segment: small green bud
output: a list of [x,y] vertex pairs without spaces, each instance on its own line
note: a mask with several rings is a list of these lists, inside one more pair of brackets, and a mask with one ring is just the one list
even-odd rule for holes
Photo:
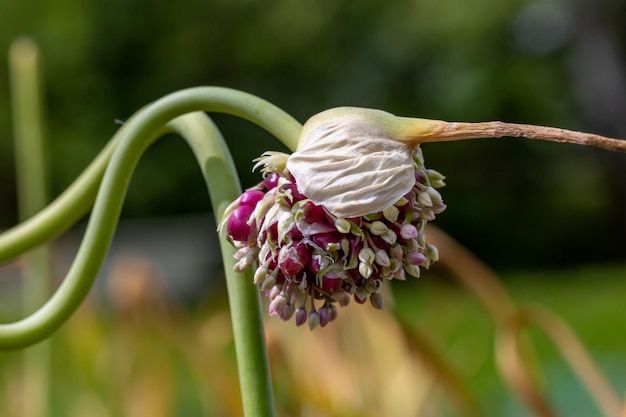
[[407,264],[404,269],[407,271],[405,272],[417,278],[421,277],[420,276],[420,268],[419,266]]
[[397,240],[397,236],[395,232],[391,229],[387,229],[381,236],[384,241],[390,245],[391,245],[395,244]]
[[342,218],[337,218],[335,222],[335,226],[337,230],[341,233],[346,234],[350,232],[351,230],[351,226],[350,221],[347,220]]
[[375,257],[375,260],[378,265],[385,266],[389,266],[390,264],[390,259],[388,255],[385,251],[381,250],[377,250]]
[[399,213],[399,209],[394,205],[393,205],[383,210],[383,214],[386,219],[392,223],[397,221]]
[[316,311],[312,311],[309,313],[308,320],[310,330],[312,330],[316,328],[320,323],[320,319],[319,315]]
[[427,169],[426,172],[431,186],[435,188],[440,188],[444,186],[445,186],[445,176],[438,172],[438,171],[431,169]]
[[430,195],[426,192],[421,192],[417,197],[417,199],[418,203],[424,207],[432,207],[433,203]]
[[370,230],[371,233],[378,236],[383,235],[388,229],[388,228],[383,222],[379,221],[375,221],[371,223]]
[[409,203],[409,200],[402,196],[394,205],[398,207],[400,207],[404,206]]
[[369,278],[373,272],[373,270],[372,266],[363,262],[359,262],[359,273],[365,278]]
[[373,250],[369,248],[365,247],[366,248],[361,249],[358,256],[360,261],[366,264],[371,265],[374,261],[376,256]]

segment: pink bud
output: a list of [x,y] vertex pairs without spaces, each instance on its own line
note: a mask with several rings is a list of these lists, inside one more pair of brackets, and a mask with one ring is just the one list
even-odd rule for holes
[[327,251],[333,247],[338,248],[340,247],[341,237],[339,233],[335,232],[328,232],[324,233],[319,233],[312,236],[313,241],[323,249]]
[[239,198],[238,201],[240,205],[245,205],[255,207],[256,205],[265,195],[262,191],[254,189],[245,191]]
[[413,225],[409,223],[403,225],[400,231],[400,236],[404,239],[408,240],[416,238],[418,234],[417,228]]
[[310,256],[309,250],[305,244],[299,243],[294,246],[294,245],[283,246],[279,252],[278,261],[278,265],[281,271],[287,276],[293,276],[301,272],[309,262]]
[[295,320],[296,324],[298,327],[303,325],[307,320],[307,310],[301,307],[296,310],[295,315]]
[[325,276],[322,281],[322,289],[327,292],[332,294],[333,293],[341,288],[343,284],[344,280],[340,278],[333,278],[326,276]]
[[268,191],[276,187],[278,183],[279,177],[280,176],[276,173],[272,173],[265,177],[262,183],[267,189]]
[[426,256],[420,252],[414,251],[410,251],[406,253],[406,261],[409,265],[413,265],[418,266],[423,264],[426,260]]
[[310,201],[306,201],[301,207],[300,210],[304,213],[303,220],[310,224],[321,221],[326,221],[327,217],[326,212],[323,207],[316,205]]
[[247,224],[248,221],[254,209],[248,205],[241,205],[232,212],[228,220],[227,229],[227,234],[235,241],[240,241],[245,242],[249,241],[251,233],[251,226]]
[[278,314],[281,320],[286,321],[288,321],[293,315],[295,311],[295,308],[293,304],[286,304],[279,312]]
[[325,305],[318,310],[319,318],[319,323],[321,327],[325,327],[330,321],[331,313],[330,308]]
[[299,191],[294,179],[294,182],[290,182],[281,187],[281,189],[288,190],[290,190],[293,198],[293,202],[300,201],[306,199],[307,199],[307,197]]

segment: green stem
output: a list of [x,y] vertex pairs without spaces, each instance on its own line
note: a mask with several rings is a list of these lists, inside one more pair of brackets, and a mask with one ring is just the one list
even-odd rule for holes
[[[115,148],[127,130],[126,124],[112,138],[98,155],[83,172],[68,188],[46,207],[23,222],[0,234],[0,264],[6,262],[31,249],[57,237],[83,217],[92,206],[107,165]],[[158,136],[166,132],[162,131],[155,135],[152,141]]]
[[[253,284],[252,272],[238,273],[233,272],[234,260],[234,247],[222,237],[220,242],[226,277],[233,330],[244,410],[246,416],[271,416],[275,415],[272,389],[259,298],[259,291]],[[241,191],[236,170],[227,147],[219,131],[206,115],[198,113],[183,116],[172,121],[169,125],[186,140],[194,153],[204,176],[210,195],[215,218],[218,223],[228,204],[240,195]]]
[[[41,97],[41,83],[39,77],[39,52],[35,42],[27,38],[20,38],[11,45],[9,57],[14,129],[15,133],[15,161],[19,217],[22,221],[45,207],[47,196],[44,142]],[[24,352],[22,405],[25,416],[43,417],[49,415],[50,343],[43,343]],[[25,254],[23,260],[23,310],[26,315],[46,301],[50,289],[51,275],[48,246],[42,246]]]
[[[78,221],[91,207],[96,196],[103,174],[115,148],[122,138],[127,136],[129,127],[135,126],[134,120],[142,112],[138,112],[118,131],[87,169],[67,189],[42,211],[27,220],[0,234],[0,264],[10,261],[22,253],[58,236]],[[180,91],[165,97],[153,104],[162,107],[167,107],[169,102],[173,117],[164,116],[162,126],[173,118],[182,114],[199,110],[221,112],[241,117],[258,125],[272,133],[290,149],[295,151],[301,125],[290,116],[271,104],[252,95],[229,89],[216,87],[200,87]],[[153,136],[145,145],[152,143],[154,139],[162,134],[162,130],[155,130]]]
[[[146,108],[128,123],[106,169],[86,232],[76,257],[63,283],[49,301],[33,314],[17,322],[0,325],[0,349],[11,349],[24,347],[44,339],[60,326],[80,305],[89,291],[109,247],[131,176],[141,155],[164,125],[180,115],[201,110],[227,113],[247,119],[268,130],[290,148],[295,148],[301,125],[281,110],[267,102],[249,94],[230,89],[214,87],[200,87],[180,91],[164,97]],[[59,225],[43,224],[54,229],[60,229]]]
[[[166,123],[181,115],[202,110],[227,113],[244,118],[264,128],[281,140],[290,149],[296,148],[301,125],[282,110],[254,96],[233,90],[214,87],[202,87],[182,91],[166,96],[141,111],[121,130],[110,160],[107,165],[84,237],[74,261],[63,283],[49,301],[31,315],[17,322],[0,325],[0,349],[12,349],[28,346],[47,337],[69,318],[82,302],[91,288],[110,245],[131,177],[140,157]],[[274,408],[260,308],[259,296],[250,276],[242,277],[232,271],[232,249],[223,239],[221,243],[225,265],[243,400],[244,411],[247,416],[274,416]],[[228,203],[236,198],[240,191],[234,166],[219,132],[208,120],[197,115],[190,115],[194,120],[183,118],[171,123],[170,127],[180,133],[188,142],[196,156],[209,187],[216,217],[220,218]],[[92,165],[90,171],[69,195],[44,217],[37,218],[41,229],[17,229],[11,236],[15,244],[28,248],[65,229],[88,204],[91,191],[98,182],[100,165]],[[9,247],[0,248],[0,260],[6,260],[17,253]],[[108,151],[100,154],[103,166],[107,161]]]

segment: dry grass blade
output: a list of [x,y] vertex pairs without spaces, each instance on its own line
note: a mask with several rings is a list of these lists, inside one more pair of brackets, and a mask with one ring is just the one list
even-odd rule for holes
[[620,398],[600,371],[575,334],[564,321],[544,308],[531,308],[521,309],[511,316],[502,324],[496,344],[497,363],[503,375],[507,381],[524,399],[539,416],[555,416],[556,414],[539,393],[519,351],[519,337],[523,329],[532,325],[540,329],[549,337],[591,395],[606,417],[620,417],[622,407]]

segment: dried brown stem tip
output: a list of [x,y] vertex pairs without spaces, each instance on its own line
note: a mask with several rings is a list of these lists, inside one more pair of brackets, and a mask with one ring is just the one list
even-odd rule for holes
[[486,138],[521,137],[529,139],[568,143],[598,147],[613,151],[626,152],[626,140],[609,138],[593,134],[550,127],[531,125],[507,123],[495,121],[491,122],[466,123],[462,122],[442,122],[434,126],[427,135],[417,135],[413,139],[419,143]]

